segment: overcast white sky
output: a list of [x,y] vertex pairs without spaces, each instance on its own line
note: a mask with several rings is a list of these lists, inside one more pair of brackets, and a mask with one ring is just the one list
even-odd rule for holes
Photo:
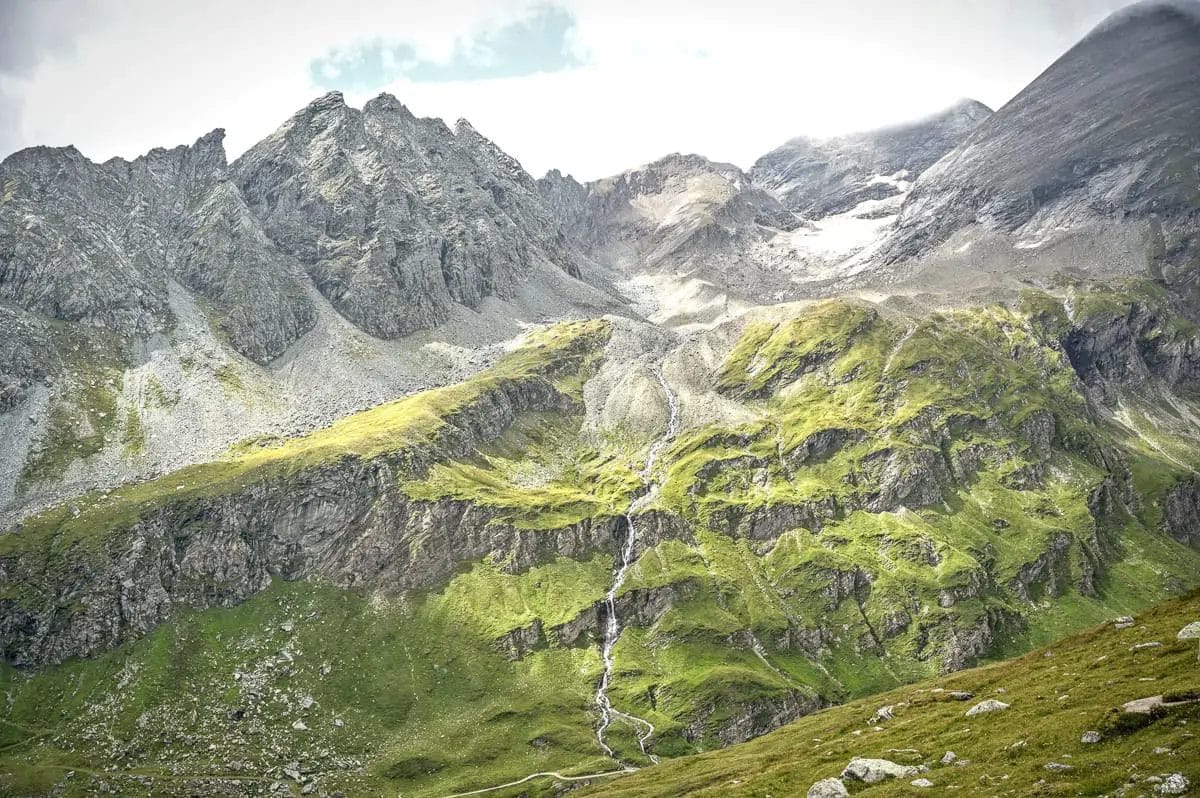
[[968,95],[998,108],[1102,18],[1129,0],[727,0],[562,0],[558,2],[460,0],[379,2],[375,0],[0,0],[0,157],[30,144],[75,145],[92,159],[139,154],[153,147],[190,143],[214,127],[225,127],[231,160],[316,96],[336,87],[356,106],[383,90],[393,93],[419,115],[467,119],[537,175],[554,166],[584,179],[606,176],[675,151],[694,152],[747,167],[760,155],[792,136],[836,134],[921,116]]

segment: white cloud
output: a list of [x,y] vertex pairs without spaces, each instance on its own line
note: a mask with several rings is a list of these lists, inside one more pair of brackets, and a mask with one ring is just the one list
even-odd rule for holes
[[[965,95],[996,105],[1011,96],[1113,5],[1112,0],[1072,0],[1073,15],[1052,14],[1037,0],[904,0],[845,3],[757,0],[720,4],[695,0],[567,0],[578,22],[569,39],[587,67],[508,80],[433,84],[399,83],[386,87],[419,114],[467,119],[538,174],[551,166],[593,179],[681,149],[748,166],[756,156],[793,135],[836,133],[922,115]],[[423,59],[448,60],[463,33],[514,19],[536,3],[531,0],[446,0],[436,3],[295,0],[248,3],[220,0],[199,4],[164,3],[159,0],[98,0],[102,19],[78,36],[73,52],[48,52],[26,78],[4,80],[3,89],[22,104],[16,139],[21,145],[74,143],[90,157],[133,156],[151,148],[189,142],[216,126],[227,128],[227,147],[234,155],[268,133],[320,92],[310,83],[313,60],[364,41],[382,39],[409,42]],[[381,88],[347,97],[360,103]]]

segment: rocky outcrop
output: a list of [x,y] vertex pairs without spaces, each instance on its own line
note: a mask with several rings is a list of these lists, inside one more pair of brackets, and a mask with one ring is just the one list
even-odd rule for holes
[[1184,544],[1200,548],[1200,478],[1192,477],[1177,484],[1167,493],[1163,503],[1163,522],[1166,532],[1173,538]]
[[[762,735],[796,719],[829,705],[828,701],[798,690],[789,690],[776,695],[767,696],[741,704],[728,704],[699,709],[694,720],[683,729],[683,738],[694,743],[707,737],[717,740],[721,745],[733,745]],[[722,720],[717,721],[718,711]]]
[[[510,659],[518,659],[544,645],[557,646],[596,645],[602,639],[609,612],[607,602],[599,601],[588,607],[567,622],[547,627],[538,619],[528,626],[513,630],[496,642]],[[637,588],[621,593],[616,600],[616,610],[622,624],[647,628],[658,622],[672,607],[696,595],[699,586],[695,580],[689,579],[654,588]],[[625,533],[622,524],[614,523],[614,534],[618,539]],[[652,538],[644,541],[647,545],[655,545],[665,539]]]
[[1060,596],[1069,586],[1079,588],[1071,582],[1071,571],[1068,556],[1072,546],[1073,537],[1064,532],[1053,534],[1042,554],[1021,566],[1009,586],[1012,591],[1026,601],[1033,601],[1035,597],[1032,592],[1037,588],[1043,596]]
[[822,460],[851,444],[862,440],[865,436],[862,430],[831,428],[818,431],[809,436],[800,444],[786,454],[785,459],[789,467],[795,468]]
[[928,622],[923,622],[918,626],[916,655],[919,660],[938,662],[940,672],[947,673],[972,667],[988,652],[1002,633],[1021,628],[1023,622],[1020,616],[1002,606],[990,606],[982,616],[968,620],[947,616]]
[[773,541],[786,531],[799,528],[820,531],[826,523],[840,516],[843,510],[832,496],[824,496],[805,503],[779,503],[743,514],[738,513],[730,507],[718,516],[714,511],[713,518],[719,528],[723,525],[732,535],[758,541]]
[[872,512],[885,512],[902,506],[912,509],[938,504],[942,501],[944,487],[953,483],[954,479],[940,451],[923,448],[905,450],[884,449],[871,455],[863,463],[872,483],[879,486],[866,507]]
[[1105,404],[1115,404],[1124,390],[1152,397],[1160,386],[1186,393],[1200,389],[1200,340],[1184,326],[1178,317],[1138,302],[1120,304],[1110,312],[1099,312],[1077,321],[1063,339],[1062,344],[1073,368],[1094,399]]
[[856,567],[851,570],[827,569],[815,568],[814,575],[825,584],[818,591],[819,597],[826,601],[830,610],[836,609],[843,601],[850,599],[860,600],[869,594],[874,577],[861,568]]
[[[1088,505],[1090,513],[1097,522],[1097,529],[1103,529],[1124,514],[1136,514],[1141,508],[1141,498],[1134,485],[1132,475],[1125,457],[1119,450],[1109,446],[1100,445],[1093,448],[1089,453],[1089,459],[1104,471],[1104,476],[1090,492],[1088,498]],[[1103,546],[1105,542],[1101,536],[1098,543]]]

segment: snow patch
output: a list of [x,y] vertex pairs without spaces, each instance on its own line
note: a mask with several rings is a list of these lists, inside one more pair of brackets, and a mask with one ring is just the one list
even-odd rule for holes
[[825,217],[812,223],[811,227],[779,233],[763,245],[760,253],[762,261],[792,272],[792,281],[798,283],[825,280],[857,274],[865,268],[867,258],[879,245],[897,218],[902,195],[881,200],[864,201],[850,211]]

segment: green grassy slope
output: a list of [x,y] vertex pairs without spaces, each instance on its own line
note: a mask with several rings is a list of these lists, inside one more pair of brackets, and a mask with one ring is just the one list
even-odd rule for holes
[[[803,795],[816,780],[838,776],[852,757],[884,758],[903,764],[930,766],[924,777],[936,784],[936,790],[894,781],[861,790],[863,796],[938,795],[947,790],[981,796],[1150,795],[1155,785],[1146,779],[1179,772],[1200,787],[1200,702],[1179,708],[1141,728],[1124,728],[1113,709],[1128,701],[1155,695],[1200,695],[1200,672],[1195,641],[1176,641],[1176,634],[1184,625],[1200,619],[1200,593],[1167,602],[1139,617],[1133,627],[1118,631],[1109,623],[1017,659],[926,681],[814,714],[754,741],[719,751],[670,761],[617,780],[598,784],[580,794],[628,798],[693,795],[757,797]],[[1012,705],[1007,711],[966,718],[966,709],[989,697]],[[874,724],[867,722],[881,706],[894,706],[894,719]],[[966,703],[950,699],[948,690],[969,691],[976,697]],[[1103,734],[1099,744],[1082,743],[1083,733],[1096,730]],[[1071,766],[1072,770],[1056,774],[1044,766],[1052,762]],[[953,751],[959,760],[950,766],[939,764],[946,751]],[[1132,652],[1132,645],[1160,641],[1161,647]]]
[[458,415],[507,385],[541,379],[550,380],[565,394],[577,398],[588,361],[598,356],[610,330],[606,321],[565,323],[532,331],[518,347],[491,368],[464,382],[418,393],[348,417],[307,435],[238,446],[223,460],[188,467],[147,482],[87,496],[24,521],[19,534],[0,536],[0,555],[37,548],[51,539],[61,548],[77,542],[100,544],[105,536],[127,527],[162,505],[233,494],[250,483],[283,477],[345,458],[368,459],[387,456],[434,459]]
[[[751,422],[684,429],[664,451],[651,480],[662,485],[637,519],[643,543],[621,592],[625,631],[615,650],[613,705],[655,724],[650,750],[661,758],[695,754],[764,732],[812,709],[895,688],[983,658],[1009,656],[1200,585],[1200,552],[1164,533],[1164,502],[1170,491],[1200,468],[1200,447],[1183,398],[1174,414],[1130,395],[1115,416],[1091,408],[1059,342],[1069,324],[1061,300],[1030,293],[1020,305],[906,318],[853,302],[819,303],[785,320],[749,325],[713,379]],[[356,795],[434,796],[486,787],[544,770],[583,773],[614,768],[595,742],[593,692],[600,673],[597,611],[613,574],[611,553],[575,549],[517,570],[511,551],[460,564],[458,573],[430,593],[382,596],[314,582],[281,583],[235,609],[185,610],[152,634],[92,660],[4,676],[8,703],[0,712],[0,783],[15,794],[90,793],[103,783],[120,793],[255,792],[279,783]],[[0,539],[0,558],[43,558],[46,571],[67,571],[72,558],[119,555],[122,529],[171,502],[198,503],[347,459],[393,458],[405,501],[465,503],[485,511],[490,525],[550,539],[593,523],[619,523],[639,493],[645,445],[584,433],[578,400],[608,337],[608,325],[590,321],[541,330],[495,368],[467,382],[384,405],[304,438],[246,444],[223,461],[187,470],[46,513]],[[461,413],[505,385],[548,380],[576,409],[527,413],[468,451],[444,445]],[[647,765],[629,726],[617,723],[609,740],[624,763]],[[1093,317],[1132,312],[1108,295],[1079,304]],[[42,585],[4,585],[0,601],[22,602]],[[314,772],[308,781],[285,774],[293,761]]]
[[591,734],[590,703],[600,664],[595,648],[543,650],[513,662],[492,646],[493,614],[502,606],[514,613],[537,613],[540,603],[520,597],[532,593],[561,612],[593,598],[611,563],[599,558],[594,562],[553,564],[519,577],[502,576],[482,565],[438,594],[392,602],[310,583],[279,583],[237,608],[186,613],[144,639],[104,655],[27,675],[8,668],[0,676],[0,690],[12,699],[0,722],[0,795],[41,795],[61,783],[64,795],[92,795],[106,786],[121,794],[247,794],[276,781],[298,785],[283,772],[295,761],[327,793],[339,790],[354,795],[433,796],[542,769],[606,766]]

